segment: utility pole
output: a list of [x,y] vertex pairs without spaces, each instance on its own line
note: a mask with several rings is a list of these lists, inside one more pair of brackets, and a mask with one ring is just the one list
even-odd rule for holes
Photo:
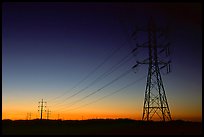
[[[165,29],[161,29],[157,27],[152,18],[151,18],[149,22],[148,27],[147,29],[139,29],[134,32],[134,34],[138,31],[142,31],[147,33],[148,35],[148,40],[142,44],[136,44],[136,48],[131,52],[135,53],[139,48],[147,48],[148,50],[148,58],[147,58],[142,61],[137,61],[137,63],[131,68],[136,69],[139,65],[148,64],[148,72],[146,86],[145,90],[145,94],[142,119],[148,121],[153,119],[153,116],[158,118],[163,121],[170,120],[172,120],[169,107],[168,104],[166,95],[160,71],[164,68],[168,70],[165,72],[169,73],[171,71],[170,66],[171,61],[170,59],[166,60],[169,56],[170,55],[169,48],[170,43],[164,44],[159,43],[159,39],[160,41],[163,36],[165,36],[166,31]],[[161,57],[163,53],[165,53],[165,57],[161,58]]]
[[51,112],[48,108],[47,113],[47,121],[49,119],[49,115]]
[[46,109],[46,103],[48,102],[43,102],[43,98],[42,101],[39,102],[39,106],[37,107],[40,108],[40,110],[39,109],[37,110],[40,111],[40,117],[40,118],[42,121],[43,115],[44,110],[46,113],[45,107]]

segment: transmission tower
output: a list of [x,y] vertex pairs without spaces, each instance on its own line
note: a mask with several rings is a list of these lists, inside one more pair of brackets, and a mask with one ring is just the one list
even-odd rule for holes
[[[142,44],[135,44],[137,45],[135,49],[131,52],[135,53],[139,48],[148,49],[148,54],[149,54],[148,58],[147,58],[142,61],[137,61],[137,62],[132,68],[134,69],[140,65],[147,64],[148,64],[148,72],[146,86],[145,90],[145,94],[143,110],[142,120],[147,121],[152,120],[154,115],[155,120],[156,119],[160,118],[159,119],[163,121],[172,120],[171,116],[164,87],[160,71],[164,68],[166,68],[168,74],[171,71],[170,66],[171,60],[166,60],[169,56],[170,55],[169,48],[170,43],[164,44],[159,44],[159,41],[161,37],[165,36],[167,29],[162,29],[157,27],[152,18],[151,18],[148,24],[148,25],[147,29],[142,29],[138,28],[134,33],[134,35],[138,32],[142,31],[148,34],[148,40]],[[165,53],[165,59],[162,59],[160,54],[162,54]]]
[[[43,98],[42,101],[38,102],[39,103],[38,110],[39,112],[40,110],[40,117],[41,121],[43,117],[43,112],[45,112],[47,111],[43,108],[46,108],[46,103],[48,103],[44,101],[43,103]],[[40,109],[39,110],[39,108],[40,108]]]
[[48,108],[47,113],[47,121],[49,118],[49,116],[51,112]]
[[31,113],[27,113],[27,120],[31,120]]

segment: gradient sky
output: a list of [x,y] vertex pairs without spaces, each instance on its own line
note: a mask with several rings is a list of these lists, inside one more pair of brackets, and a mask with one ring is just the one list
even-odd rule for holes
[[[148,36],[139,36],[136,40],[130,39],[124,44],[134,30],[135,26],[146,26],[151,15],[159,26],[169,25],[170,29],[168,40],[171,44],[172,51],[172,72],[167,75],[163,75],[163,80],[170,109],[173,119],[178,119],[198,121],[202,121],[202,45],[201,14],[201,3],[167,3],[163,4],[157,3],[3,3],[2,19],[2,95],[2,119],[25,119],[27,113],[32,113],[32,118],[39,118],[38,103],[42,98],[47,102],[47,106],[51,112],[50,119],[55,119],[59,116],[60,118],[67,119],[108,118],[124,118],[141,119],[144,99],[144,92],[146,84],[147,66],[141,66],[136,74],[133,71],[99,92],[71,106],[72,103],[84,97],[94,91],[102,87],[132,67],[138,59],[132,55],[128,61],[111,74],[74,97],[67,99],[66,98],[81,90],[110,68],[128,54],[135,47],[135,43],[141,41]],[[135,84],[111,96],[109,96],[99,101],[83,107],[84,105],[96,100],[117,90],[134,81],[138,80]],[[115,50],[121,46],[123,47],[114,54],[98,69],[92,73],[92,71],[106,59]],[[90,72],[91,74],[73,90],[71,90],[74,86],[87,76]],[[145,57],[145,54],[140,54],[140,58]]]

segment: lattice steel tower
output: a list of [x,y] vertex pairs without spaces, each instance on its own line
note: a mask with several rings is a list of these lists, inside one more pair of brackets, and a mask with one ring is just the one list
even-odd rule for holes
[[171,116],[164,87],[160,71],[161,69],[166,68],[168,74],[170,71],[170,66],[171,60],[166,61],[166,60],[160,58],[160,54],[166,53],[165,54],[165,59],[170,55],[169,48],[170,43],[164,44],[158,44],[158,38],[162,37],[165,33],[165,29],[161,29],[157,27],[152,18],[151,18],[149,22],[148,27],[147,29],[139,29],[139,28],[134,32],[140,31],[147,32],[148,34],[148,41],[142,44],[135,44],[138,46],[131,52],[135,53],[139,48],[147,48],[148,50],[148,58],[147,58],[142,61],[137,61],[137,62],[132,68],[134,69],[140,65],[143,64],[148,64],[148,70],[147,81],[145,90],[145,94],[142,119],[147,121],[152,120],[154,115],[154,119],[159,119],[163,121],[171,120]]
[[37,110],[40,111],[40,118],[42,121],[43,117],[43,112],[46,112],[45,107],[46,109],[46,103],[48,102],[43,101],[43,98],[42,101],[38,102],[39,103],[38,108],[41,108]]

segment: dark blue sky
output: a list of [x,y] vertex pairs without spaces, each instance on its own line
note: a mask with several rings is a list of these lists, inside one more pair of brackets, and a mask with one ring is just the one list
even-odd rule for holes
[[[163,77],[167,92],[167,96],[170,105],[175,112],[175,117],[180,117],[183,112],[187,113],[192,111],[196,111],[195,117],[200,117],[201,112],[202,76],[202,56],[201,5],[196,3],[182,4],[167,4],[135,3],[3,3],[2,24],[2,59],[3,107],[6,107],[13,98],[16,102],[23,99],[32,100],[35,104],[42,98],[49,99],[60,95],[68,90],[68,95],[61,97],[63,98],[76,92],[69,90],[95,68],[116,49],[124,43],[129,35],[134,31],[135,25],[142,26],[146,25],[150,16],[153,16],[156,22],[160,26],[170,25],[169,41],[172,43],[173,54],[172,55],[172,73]],[[135,40],[131,39],[115,54],[102,66],[87,79],[76,88],[80,90],[99,76],[120,60],[132,50],[135,46]],[[143,101],[145,85],[145,78],[141,83],[128,89],[130,93],[124,97],[124,102],[136,103],[136,112],[141,113]],[[97,89],[129,69],[135,64],[136,58],[132,59],[112,74],[103,80],[95,84],[86,91],[83,92],[73,100],[84,96],[92,91]],[[125,77],[102,92],[99,96],[104,95],[110,91],[118,89],[126,84],[147,74],[147,67],[141,67],[137,74],[133,72]],[[116,97],[109,102],[118,102],[120,99]],[[144,38],[143,36],[136,40],[139,41]],[[136,101],[131,100],[131,97],[135,97]],[[188,109],[190,104],[192,110]],[[196,106],[196,110],[192,108]],[[190,117],[189,113],[186,117]],[[96,98],[97,96],[89,99]]]

